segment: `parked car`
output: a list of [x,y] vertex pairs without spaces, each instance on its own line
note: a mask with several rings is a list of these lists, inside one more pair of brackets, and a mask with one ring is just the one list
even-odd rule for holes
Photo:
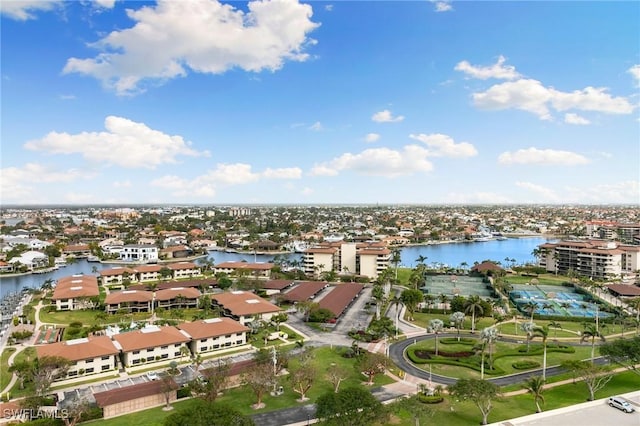
[[608,405],[615,408],[619,409],[627,413],[631,413],[635,411],[634,407],[628,402],[625,400],[619,397],[610,397],[608,400]]
[[146,374],[148,379],[152,381],[158,380],[159,378],[158,374],[156,372],[152,371]]

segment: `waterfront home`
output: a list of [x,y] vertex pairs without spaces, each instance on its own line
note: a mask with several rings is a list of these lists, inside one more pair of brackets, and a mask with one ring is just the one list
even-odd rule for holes
[[14,269],[17,269],[21,266],[25,266],[27,270],[32,271],[36,269],[45,267],[49,266],[49,259],[47,255],[41,252],[35,251],[26,251],[19,256],[9,259],[8,262],[14,266]]
[[202,293],[197,288],[191,287],[172,287],[165,289],[155,291],[155,301],[157,308],[165,308],[169,309],[174,308],[197,308],[198,304],[198,300]]
[[95,307],[95,300],[100,294],[96,277],[89,275],[75,275],[58,279],[52,295],[51,300],[55,302],[57,310],[73,310],[91,308]]
[[345,273],[365,276],[373,280],[389,266],[391,251],[387,248],[385,243],[380,242],[374,243],[357,243],[336,242],[332,243],[321,243],[304,251],[303,258],[304,270],[307,274],[319,276],[326,272],[335,272],[339,274]]
[[247,339],[246,334],[249,330],[249,328],[230,318],[211,318],[207,319],[179,324],[177,327],[187,333],[191,338],[190,349],[193,354],[207,353],[218,350],[247,344]]
[[163,267],[157,264],[152,265],[142,265],[134,268],[135,278],[136,282],[146,282],[155,281],[159,280],[160,276],[160,272]]
[[100,271],[100,280],[102,285],[107,286],[122,286],[125,280],[127,279],[131,280],[135,278],[135,272],[133,269],[124,267],[113,267],[115,268],[105,269]]
[[271,269],[274,267],[274,263],[258,263],[240,262],[242,261],[235,262],[229,261],[231,262],[225,262],[215,265],[214,269],[214,273],[225,273],[229,275],[240,275],[245,273],[254,277],[263,278],[270,278]]
[[173,245],[167,247],[160,250],[159,253],[160,258],[165,259],[176,259],[189,257],[193,254],[193,250],[189,247],[185,245]]
[[282,310],[277,306],[258,296],[253,293],[244,291],[234,291],[211,295],[212,303],[218,306],[222,309],[225,316],[230,317],[244,325],[246,325],[257,319],[269,321],[273,315],[278,313]]
[[120,350],[108,336],[91,336],[89,337],[35,346],[38,359],[45,357],[60,357],[69,360],[70,364],[65,376],[57,379],[58,381],[67,379],[96,374],[117,370],[118,366],[118,357]]
[[115,313],[122,309],[123,310],[130,313],[135,312],[149,312],[152,310],[154,295],[152,291],[138,290],[124,290],[109,293],[105,299],[105,311],[111,314]]
[[120,260],[130,262],[153,263],[158,261],[159,257],[158,248],[151,244],[129,244],[124,246],[120,255]]
[[113,339],[121,349],[123,362],[126,368],[151,363],[168,361],[181,358],[183,355],[181,348],[186,347],[191,337],[174,326],[158,326],[152,325],[139,330],[122,333],[113,335]]
[[91,255],[91,250],[88,244],[78,244],[76,245],[68,245],[63,248],[62,251],[63,256],[84,257]]

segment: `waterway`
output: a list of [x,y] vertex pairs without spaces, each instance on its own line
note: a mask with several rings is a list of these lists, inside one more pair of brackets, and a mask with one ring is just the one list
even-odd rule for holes
[[[510,238],[502,241],[494,240],[485,242],[453,243],[403,247],[401,251],[401,267],[415,267],[420,256],[426,257],[425,264],[430,265],[444,265],[452,267],[458,267],[465,262],[470,267],[474,263],[489,259],[506,263],[504,258],[515,259],[514,263],[520,264],[534,261],[532,251],[539,245],[550,240],[539,237],[530,237],[528,238]],[[115,264],[104,264],[96,262],[89,262],[85,259],[81,259],[76,262],[48,273],[0,277],[0,298],[11,293],[19,292],[24,288],[38,288],[48,279],[54,280],[75,274],[94,274],[103,269],[114,268]],[[210,251],[208,257],[216,264],[228,261],[269,262],[274,259],[274,255],[267,255],[247,253],[230,253],[222,251]],[[301,254],[292,253],[283,256],[293,259],[301,259]]]

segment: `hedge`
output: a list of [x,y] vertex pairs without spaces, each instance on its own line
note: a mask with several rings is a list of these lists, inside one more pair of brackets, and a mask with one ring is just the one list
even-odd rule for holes
[[512,368],[519,370],[527,370],[536,368],[540,367],[540,363],[533,361],[523,360],[525,361],[519,361],[512,364]]

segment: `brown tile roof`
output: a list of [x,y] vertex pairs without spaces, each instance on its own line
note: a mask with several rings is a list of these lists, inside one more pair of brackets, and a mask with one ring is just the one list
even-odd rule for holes
[[[165,384],[162,380],[157,380],[124,387],[96,393],[94,395],[97,405],[102,408],[127,401],[163,393]],[[173,379],[170,379],[169,386],[175,390],[179,387]]]
[[38,358],[46,356],[58,356],[72,361],[76,361],[88,359],[92,359],[98,357],[118,354],[119,350],[109,337],[105,336],[92,336],[87,338],[71,340],[36,346],[36,350]]
[[499,271],[504,269],[495,263],[489,261],[485,261],[481,263],[476,265],[471,268],[472,271],[482,272],[491,271]]
[[337,248],[331,247],[313,247],[305,250],[304,252],[307,253],[330,254],[335,254],[338,250]]
[[158,290],[155,293],[155,299],[161,301],[174,299],[180,295],[187,299],[196,299],[201,296],[201,292],[197,288],[191,287],[173,287],[168,289]]
[[100,271],[100,276],[113,276],[122,275],[126,272],[130,274],[134,274],[135,272],[133,269],[125,267],[113,267],[115,268],[105,269]]
[[214,318],[179,324],[177,327],[185,331],[194,339],[200,339],[225,335],[233,333],[249,332],[249,328],[232,319],[223,317],[219,318]]
[[54,300],[61,300],[82,297],[92,297],[100,295],[96,276],[83,275],[79,276],[66,277],[58,280],[51,299]]
[[149,291],[139,290],[126,290],[122,291],[112,292],[106,296],[104,304],[116,304],[128,302],[147,302],[153,300],[153,292]]
[[144,329],[127,332],[114,335],[113,339],[121,345],[123,352],[128,352],[147,348],[151,348],[173,344],[189,342],[189,338],[183,334],[180,330],[172,326],[157,327],[159,326],[151,326]]
[[339,317],[349,305],[363,289],[364,285],[356,283],[350,283],[348,284],[341,284],[337,285],[324,297],[320,300],[319,305],[320,308],[324,308],[329,310],[337,317]]
[[583,253],[604,254],[611,255],[619,255],[625,252],[623,250],[615,249],[593,248],[584,248],[579,250],[578,251],[578,252]]
[[90,249],[89,245],[84,244],[80,244],[78,245],[68,245],[64,247],[62,251],[65,252],[85,251],[91,250]]
[[330,285],[326,282],[308,281],[298,283],[294,288],[293,288],[284,294],[284,299],[290,301],[295,302],[299,302],[303,301],[308,300],[317,294],[323,289]]
[[240,262],[242,261],[235,262],[232,261],[228,262],[223,262],[215,266],[216,269],[237,269],[260,270],[269,270],[273,268],[275,264],[273,263],[258,263]]
[[357,254],[364,255],[387,255],[391,253],[392,252],[388,249],[384,248],[366,247],[368,248],[359,249]]
[[190,248],[184,245],[177,245],[175,246],[171,246],[164,248],[160,250],[163,253],[167,253],[181,251],[187,251],[191,250]]
[[173,263],[166,265],[169,268],[173,270],[195,269],[199,269],[197,265],[195,263],[191,262],[176,262],[178,263]]
[[136,266],[133,270],[137,273],[156,272],[159,272],[162,268],[162,266],[158,265],[143,265],[139,266]]
[[232,291],[234,292],[229,292],[217,294],[211,296],[212,300],[227,310],[233,315],[242,316],[257,314],[277,312],[281,310],[279,307],[269,302],[250,292],[238,291]]
[[613,284],[608,286],[607,286],[611,291],[619,295],[624,296],[640,296],[640,288],[633,285],[617,284]]

